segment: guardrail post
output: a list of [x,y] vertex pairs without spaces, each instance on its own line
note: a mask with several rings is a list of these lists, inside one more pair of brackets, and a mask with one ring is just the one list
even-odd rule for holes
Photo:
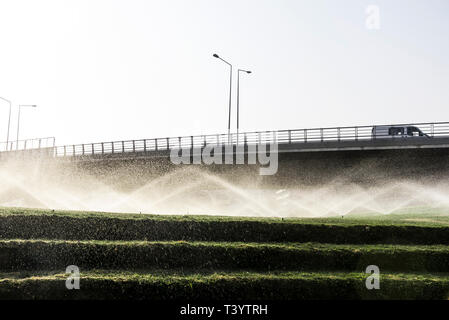
[[307,129],[304,129],[304,143],[307,143]]
[[337,128],[337,130],[338,142],[340,142],[340,128]]
[[39,139],[38,147],[40,150],[41,146],[41,139]]
[[155,145],[155,149],[157,152],[158,148],[158,139],[156,139],[158,138],[154,139]]
[[82,144],[82,155],[84,155],[85,149],[84,144]]
[[320,128],[320,134],[321,142],[325,141],[324,140],[324,137],[323,128]]
[[122,142],[122,153],[126,152],[125,151],[124,141],[120,141]]
[[358,141],[358,127],[355,127],[355,141]]
[[191,149],[193,149],[194,145],[193,140],[193,136],[191,136]]
[[146,146],[146,139],[144,139],[144,152],[148,151],[145,149],[147,149]]
[[24,150],[26,150],[27,142],[27,140],[24,140]]
[[132,140],[133,146],[133,152],[135,152],[135,140]]
[[168,151],[170,149],[169,142],[169,138],[166,138],[167,148]]
[[94,145],[92,142],[91,147],[91,154],[94,155],[95,154]]
[[102,150],[102,154],[104,154],[104,144],[102,141],[101,146]]
[[288,141],[290,145],[291,143],[291,130],[288,130]]

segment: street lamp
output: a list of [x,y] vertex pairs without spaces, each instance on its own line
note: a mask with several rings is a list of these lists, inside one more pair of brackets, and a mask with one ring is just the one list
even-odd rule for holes
[[9,142],[10,123],[11,117],[11,109],[12,105],[11,101],[8,100],[4,98],[0,97],[0,99],[8,103],[9,103],[9,111],[8,124],[7,135],[6,146],[5,150],[7,151]]
[[240,73],[243,72],[249,74],[253,73],[252,72],[247,70],[239,69],[238,70],[237,88],[237,143],[238,145],[239,133],[239,83]]
[[232,93],[232,71],[233,69],[232,64],[231,64],[216,54],[213,54],[213,58],[214,57],[221,60],[230,66],[230,83],[229,102],[228,123],[228,145],[230,142],[230,136],[231,118],[231,111]]
[[18,120],[17,129],[16,146],[16,150],[18,150],[19,138],[20,119],[20,112],[22,107],[30,107],[35,108],[38,106],[36,105],[19,105],[18,114]]

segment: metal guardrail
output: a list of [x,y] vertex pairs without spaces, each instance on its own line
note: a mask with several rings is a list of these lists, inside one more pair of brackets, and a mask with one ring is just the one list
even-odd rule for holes
[[53,148],[53,153],[56,157],[111,154],[135,152],[162,151],[184,148],[200,148],[206,145],[249,144],[267,144],[271,143],[286,144],[359,141],[372,141],[378,139],[403,139],[403,136],[373,135],[372,131],[374,126],[402,127],[415,126],[431,138],[449,137],[449,122],[439,122],[437,123],[425,123],[378,125],[345,127],[319,128],[252,132],[223,134],[173,137],[133,140],[93,143],[59,146],[55,146],[55,138],[53,137],[23,140],[6,143],[0,143],[0,151],[32,150]]
[[55,148],[55,137],[47,137],[43,138],[38,138],[15,141],[4,142],[0,142],[0,152],[9,151],[15,151],[32,150],[46,148]]
[[[173,137],[148,139],[119,141],[82,144],[61,146],[55,147],[55,156],[75,156],[137,152],[159,151],[184,148],[199,148],[209,144],[218,145],[235,144],[267,144],[272,143],[285,144],[300,143],[323,142],[358,141],[370,141],[378,139],[403,139],[399,136],[373,136],[372,131],[374,125],[369,126],[340,127],[284,130],[272,131],[251,132],[227,134]],[[449,122],[439,122],[437,123],[393,124],[384,126],[412,126],[417,127],[431,138],[438,137],[449,137]]]

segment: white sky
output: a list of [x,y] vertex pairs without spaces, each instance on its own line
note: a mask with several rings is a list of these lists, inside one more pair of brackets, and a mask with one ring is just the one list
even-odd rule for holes
[[[251,69],[254,74],[241,76],[241,129],[246,131],[328,126],[360,125],[378,123],[449,121],[449,0],[303,0],[102,0],[0,0],[0,96],[13,101],[14,105],[10,138],[16,139],[17,104],[38,104],[38,109],[23,109],[21,120],[21,138],[56,136],[58,146],[62,144],[227,132],[228,66],[211,56],[215,51],[237,67]],[[366,15],[365,10],[368,5],[379,5],[381,21],[380,30],[368,30],[365,25]],[[0,141],[6,140],[8,105],[0,101]],[[235,129],[235,98],[232,125]]]

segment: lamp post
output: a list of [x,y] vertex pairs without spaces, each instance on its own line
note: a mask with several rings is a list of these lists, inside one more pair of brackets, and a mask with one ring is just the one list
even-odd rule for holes
[[9,135],[10,129],[11,113],[11,109],[12,105],[11,101],[8,100],[4,98],[0,97],[0,99],[8,103],[9,103],[9,113],[8,122],[7,137],[5,150],[7,151],[9,143]]
[[30,107],[35,108],[38,106],[36,105],[19,105],[18,114],[18,120],[17,129],[16,146],[16,150],[18,150],[19,138],[20,119],[20,112],[22,107]]
[[239,96],[240,98],[239,89],[239,83],[240,73],[243,72],[249,74],[253,73],[252,72],[247,70],[239,69],[238,70],[237,87],[237,143],[238,145],[239,135]]
[[230,142],[230,136],[231,118],[231,112],[232,94],[232,72],[233,68],[232,64],[231,64],[216,54],[213,54],[213,58],[214,57],[221,60],[230,66],[230,82],[229,101],[228,120],[228,145]]

